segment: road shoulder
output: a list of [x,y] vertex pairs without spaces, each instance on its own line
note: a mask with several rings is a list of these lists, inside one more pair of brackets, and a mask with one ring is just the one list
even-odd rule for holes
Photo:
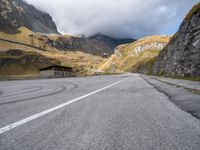
[[[200,95],[198,90],[198,86],[195,86],[199,83],[198,82],[194,82],[197,84],[193,85],[190,81],[186,81],[185,84],[181,79],[178,83],[178,80],[174,80],[174,83],[172,79],[154,78],[146,76],[147,75],[143,76],[144,75],[140,76],[147,82],[151,85],[157,90],[162,93],[168,96],[169,100],[171,101],[177,106],[186,112],[190,113],[193,116],[199,119],[200,119]],[[190,86],[187,86],[188,85]]]

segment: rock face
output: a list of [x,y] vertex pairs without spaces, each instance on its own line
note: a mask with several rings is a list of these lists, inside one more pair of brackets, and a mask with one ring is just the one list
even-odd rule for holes
[[153,73],[159,75],[176,76],[180,76],[199,77],[200,75],[200,3],[193,7],[193,8],[186,17],[180,27],[179,30],[174,36],[169,43],[163,50],[158,57],[153,67]]
[[34,7],[31,5],[29,5],[25,2],[21,0],[0,0],[0,29],[9,32],[16,32],[17,28],[24,26],[32,30],[32,31],[44,33],[58,33],[57,28],[51,17],[49,15],[38,10]]

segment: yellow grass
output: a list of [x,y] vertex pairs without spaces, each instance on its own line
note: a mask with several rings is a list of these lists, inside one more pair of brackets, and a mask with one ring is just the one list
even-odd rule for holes
[[[49,35],[44,35],[39,33],[35,33],[26,28],[23,27],[18,30],[22,31],[18,34],[9,34],[2,32],[0,32],[0,34],[1,38],[19,42],[38,47],[46,49],[46,51],[43,51],[39,49],[26,46],[8,42],[5,42],[0,40],[0,58],[2,59],[4,58],[21,59],[25,56],[30,55],[36,55],[41,56],[45,58],[50,58],[56,61],[65,66],[71,66],[77,68],[85,74],[89,74],[93,72],[90,71],[93,70],[97,69],[98,65],[104,62],[104,58],[97,56],[95,56],[79,51],[74,52],[70,51],[62,52],[59,50],[46,44],[47,39],[50,39],[55,40],[60,37],[64,37],[61,35],[57,35],[53,34]],[[4,67],[0,66],[0,75],[16,75],[20,74],[23,75],[32,74],[36,75],[35,74],[39,75],[38,68],[45,66],[43,64],[39,64],[37,62],[33,63],[27,63],[25,67],[25,65],[17,64],[12,64],[12,63]],[[11,49],[18,49],[22,51],[23,51],[23,55],[18,56],[14,56],[6,55],[5,52],[6,51]],[[65,35],[64,38],[72,38],[72,36]]]
[[170,38],[169,36],[149,36],[151,37],[146,37],[130,44],[126,44],[118,46],[117,51],[121,54],[113,54],[110,58],[109,60],[108,60],[99,67],[99,70],[106,72],[128,72],[134,70],[134,66],[138,66],[139,63],[145,62],[154,58],[159,55],[160,49],[148,49],[138,54],[134,51],[136,47],[150,44],[155,43],[165,43],[167,44],[169,42]]

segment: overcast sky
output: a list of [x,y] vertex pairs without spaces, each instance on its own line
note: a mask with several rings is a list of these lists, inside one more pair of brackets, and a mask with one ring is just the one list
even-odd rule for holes
[[33,5],[38,9],[48,13],[51,15],[57,26],[59,31],[66,34],[84,34],[88,36],[99,33],[113,37],[120,38],[140,38],[149,35],[162,34],[171,35],[175,33],[180,25],[184,17],[191,8],[195,4],[200,1],[200,0],[24,0]]

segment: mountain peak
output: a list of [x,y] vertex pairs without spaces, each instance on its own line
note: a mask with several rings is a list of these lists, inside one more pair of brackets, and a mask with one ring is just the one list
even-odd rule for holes
[[16,30],[20,27],[26,27],[35,32],[48,33],[58,33],[56,25],[53,21],[51,17],[51,16],[46,13],[42,12],[38,10],[33,6],[28,4],[25,2],[21,0],[0,0],[0,29],[4,31],[18,31]]

